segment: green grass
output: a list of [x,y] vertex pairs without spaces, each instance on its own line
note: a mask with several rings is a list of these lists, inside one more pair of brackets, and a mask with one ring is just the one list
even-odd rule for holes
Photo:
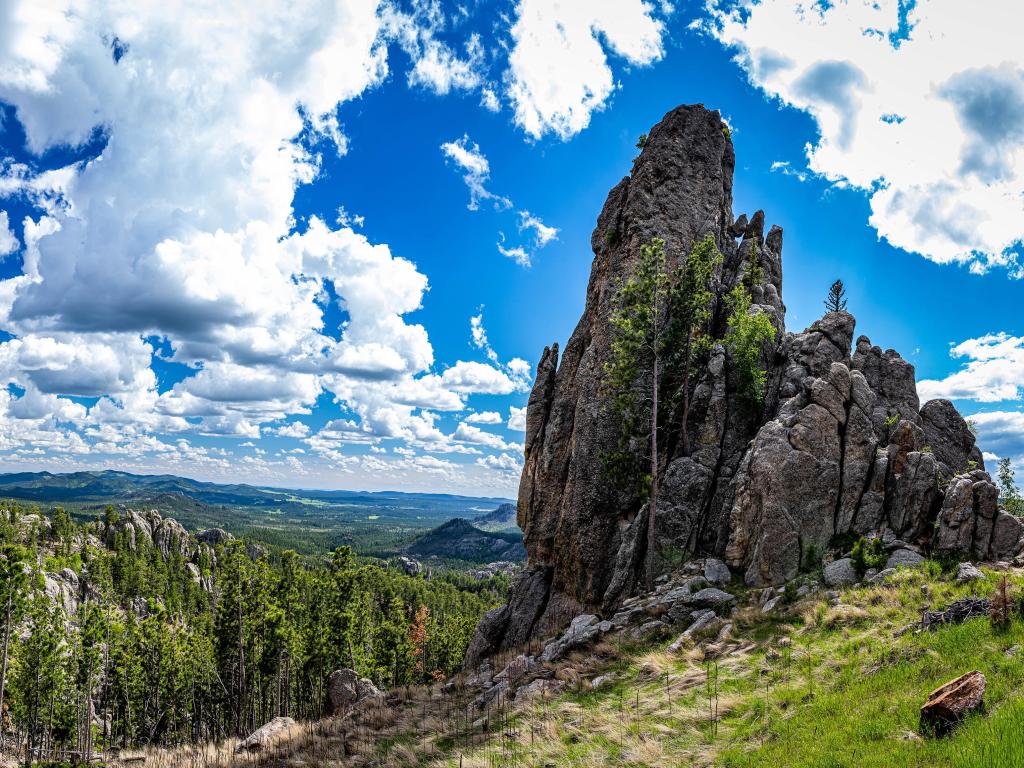
[[[521,742],[529,744],[523,765],[669,767],[680,766],[722,766],[726,768],[860,768],[904,766],[964,768],[1024,766],[1024,654],[1007,655],[1008,648],[1024,644],[1024,621],[1018,615],[1007,630],[994,630],[985,617],[932,632],[897,631],[917,619],[922,608],[940,606],[973,592],[986,596],[994,590],[996,574],[975,585],[956,585],[933,563],[923,570],[901,571],[894,584],[847,590],[839,607],[831,607],[821,594],[795,604],[786,615],[768,618],[751,609],[737,616],[734,634],[739,645],[756,643],[752,649],[719,657],[718,730],[712,730],[702,646],[676,657],[664,652],[665,643],[644,649],[614,642],[600,649],[601,659],[578,660],[566,672],[580,676],[557,699],[520,708],[516,716]],[[976,668],[987,676],[986,713],[971,717],[943,739],[919,734],[919,709],[930,691],[951,679]],[[464,766],[505,765],[498,740],[464,756]],[[615,682],[592,691],[586,681],[609,670],[617,675]],[[1013,594],[1024,595],[1024,576],[1016,573],[1010,576]],[[448,765],[459,765],[460,754],[450,754]]]
[[[870,674],[873,656],[884,662],[879,647],[849,648],[835,660],[842,666],[827,689],[808,696],[809,703],[794,702],[796,711],[789,717],[783,711],[763,736],[766,745],[752,751],[740,745],[723,753],[720,763],[728,768],[771,766],[857,768],[900,766],[993,766],[993,756],[999,756],[1000,765],[1024,766],[1024,701],[1020,697],[1024,680],[1024,661],[1006,656],[1007,645],[1024,642],[1024,628],[1018,620],[1007,632],[994,633],[985,619],[976,619],[965,624],[914,637],[898,645],[894,662]],[[929,692],[948,680],[973,669],[983,670],[988,680],[985,699],[991,714],[970,719],[945,739],[922,738],[917,735],[919,708]]]

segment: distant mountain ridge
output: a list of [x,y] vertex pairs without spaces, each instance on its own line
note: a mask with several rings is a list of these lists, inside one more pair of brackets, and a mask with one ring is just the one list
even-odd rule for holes
[[480,497],[435,493],[416,493],[396,491],[308,490],[242,484],[220,484],[167,474],[155,475],[136,474],[114,470],[101,470],[64,473],[32,472],[0,473],[0,496],[37,501],[86,501],[101,498],[125,499],[178,493],[208,504],[237,504],[241,505],[280,504],[282,494],[291,494],[334,501],[349,499],[381,499],[409,497],[504,502],[500,497]]

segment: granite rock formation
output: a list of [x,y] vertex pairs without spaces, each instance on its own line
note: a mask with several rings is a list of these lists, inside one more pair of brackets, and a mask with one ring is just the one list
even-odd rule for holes
[[[662,555],[719,557],[750,586],[777,585],[812,567],[859,536],[884,536],[923,550],[970,559],[1005,559],[1019,553],[1023,529],[1019,520],[998,508],[998,496],[967,423],[947,400],[919,404],[913,367],[892,350],[883,351],[863,336],[855,338],[855,317],[845,312],[830,312],[801,333],[786,333],[782,286],[782,230],[775,225],[766,232],[764,212],[732,218],[733,145],[718,113],[698,105],[677,107],[652,129],[631,173],[610,191],[592,236],[593,262],[584,313],[562,353],[555,344],[542,353],[527,410],[524,467],[518,497],[518,519],[529,560],[506,605],[486,615],[468,653],[468,665],[494,651],[552,634],[579,613],[608,614],[645,583],[646,512],[643,498],[614,487],[603,468],[602,455],[616,448],[620,427],[604,402],[600,382],[611,339],[609,315],[616,284],[631,272],[643,243],[663,237],[670,262],[680,263],[696,240],[711,234],[724,258],[716,271],[710,332],[722,339],[728,322],[724,298],[756,262],[761,280],[750,287],[754,312],[766,313],[778,332],[777,342],[761,354],[768,381],[764,401],[756,405],[740,395],[728,349],[715,345],[699,376],[691,377],[691,407],[686,425],[678,416],[662,432],[664,460],[655,534]],[[684,456],[679,435],[686,429],[692,450]]]

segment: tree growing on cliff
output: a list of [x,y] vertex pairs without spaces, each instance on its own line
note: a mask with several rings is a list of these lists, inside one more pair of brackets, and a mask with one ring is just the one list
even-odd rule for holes
[[827,313],[845,311],[847,304],[845,297],[846,292],[842,280],[838,279],[832,284],[827,298],[824,303]]
[[729,311],[728,328],[724,342],[729,350],[741,393],[757,406],[763,403],[767,373],[761,365],[761,356],[766,344],[775,340],[776,331],[766,313],[750,311],[752,302],[750,293],[742,283],[734,288],[726,298]]
[[[721,257],[713,239],[709,236],[696,243],[684,263],[671,270],[667,264],[664,240],[658,238],[643,246],[634,273],[620,285],[612,301],[611,325],[613,332],[610,355],[604,367],[603,385],[622,426],[619,449],[606,464],[619,482],[638,475],[641,480],[640,494],[648,499],[646,575],[649,587],[653,579],[656,533],[656,516],[659,482],[659,438],[672,403],[662,397],[661,388],[666,381],[677,381],[682,399],[682,438],[684,455],[690,452],[685,428],[689,409],[689,380],[691,371],[709,348],[711,340],[706,332],[713,296],[709,286],[714,269]],[[647,444],[648,473],[643,474],[636,462],[638,451],[632,448],[638,440]]]
[[1007,512],[1019,517],[1024,515],[1024,500],[1015,482],[1015,475],[1010,458],[1005,457],[999,460],[997,475],[1000,488],[1000,501]]

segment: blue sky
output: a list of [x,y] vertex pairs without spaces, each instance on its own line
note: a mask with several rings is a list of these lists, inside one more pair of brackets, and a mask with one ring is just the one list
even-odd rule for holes
[[737,215],[761,209],[784,230],[784,296],[789,330],[800,330],[819,316],[829,283],[843,278],[860,332],[915,364],[923,395],[951,397],[978,425],[981,443],[990,456],[1024,457],[1020,403],[1024,355],[1019,258],[1024,184],[1024,62],[1011,30],[1013,3],[992,1],[970,14],[954,1],[810,4],[784,0],[735,4],[614,2],[384,3],[350,0],[266,9],[197,7],[185,14],[142,2],[41,13],[29,3],[5,5],[0,24],[11,31],[0,43],[0,373],[8,384],[0,405],[0,468],[58,470],[110,467],[279,485],[514,494],[521,462],[522,417],[533,368],[544,345],[567,339],[579,317],[591,260],[589,238],[605,194],[630,168],[637,137],[680,102],[718,108],[732,127],[737,159],[733,204]]

